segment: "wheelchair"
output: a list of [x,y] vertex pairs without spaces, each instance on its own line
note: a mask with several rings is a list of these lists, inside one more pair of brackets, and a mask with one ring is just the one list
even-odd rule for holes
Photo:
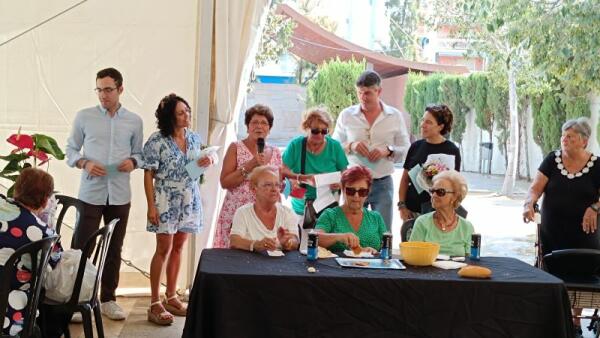
[[594,309],[593,316],[586,316],[580,315],[579,319],[590,319],[590,323],[586,328],[594,333],[595,338],[600,337],[600,317],[597,310],[600,309],[600,250],[592,249],[570,249],[556,250],[542,256],[542,248],[540,240],[540,230],[541,224],[537,222],[536,257],[535,266],[563,280],[566,287],[572,308],[577,308]]

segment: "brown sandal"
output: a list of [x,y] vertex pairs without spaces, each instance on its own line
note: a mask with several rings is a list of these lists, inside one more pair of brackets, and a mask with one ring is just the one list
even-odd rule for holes
[[162,310],[163,311],[158,314],[152,312],[152,307],[155,305],[161,305],[161,301],[160,300],[150,304],[150,308],[147,311],[147,320],[158,325],[164,326],[172,324],[174,319],[172,314],[163,308]]
[[165,293],[165,298],[162,303],[165,309],[175,316],[186,316],[187,314],[187,307],[185,304],[181,303],[183,308],[179,308],[169,303],[169,301],[173,299],[177,299],[179,301],[177,294],[173,295],[174,296],[168,297]]

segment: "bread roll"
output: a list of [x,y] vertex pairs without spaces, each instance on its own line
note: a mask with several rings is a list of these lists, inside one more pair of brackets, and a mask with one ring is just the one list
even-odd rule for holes
[[477,278],[484,279],[491,278],[492,272],[491,270],[485,267],[471,265],[467,265],[459,270],[457,274],[461,277],[470,278]]

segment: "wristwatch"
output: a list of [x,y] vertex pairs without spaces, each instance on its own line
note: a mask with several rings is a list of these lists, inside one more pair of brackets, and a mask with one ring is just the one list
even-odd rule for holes
[[397,204],[398,209],[406,208],[406,204],[405,201],[399,201]]
[[599,213],[600,211],[600,207],[596,204],[592,204],[590,207],[594,212]]
[[387,148],[387,149],[389,153],[388,152],[388,157],[392,156],[394,152],[394,149],[392,145],[388,145]]

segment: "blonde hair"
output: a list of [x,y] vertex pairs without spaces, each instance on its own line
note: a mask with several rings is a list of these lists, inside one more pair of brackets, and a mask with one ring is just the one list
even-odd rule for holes
[[333,120],[331,116],[327,111],[325,107],[320,106],[318,107],[314,107],[307,110],[303,115],[303,119],[301,125],[302,130],[307,130],[311,128],[312,122],[316,120],[323,123],[327,125],[328,128],[332,128],[331,127]]
[[262,165],[264,166],[259,166],[254,168],[251,172],[248,177],[250,181],[252,186],[256,187],[260,178],[266,174],[270,174],[274,176],[279,180],[279,174],[278,169],[272,166],[268,165]]
[[454,208],[457,208],[465,198],[468,192],[468,188],[466,180],[460,173],[455,170],[447,170],[441,172],[433,177],[432,182],[434,183],[440,180],[446,180],[450,182],[453,188],[454,194],[456,197]]

